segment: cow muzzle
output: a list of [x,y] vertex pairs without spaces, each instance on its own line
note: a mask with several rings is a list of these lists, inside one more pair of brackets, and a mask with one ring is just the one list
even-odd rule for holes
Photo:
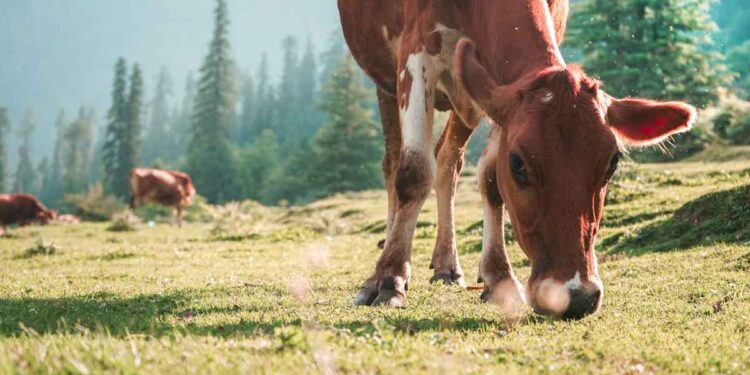
[[580,273],[576,273],[575,277],[565,282],[561,282],[552,278],[547,278],[537,283],[529,282],[529,293],[531,305],[537,313],[556,318],[567,319],[581,319],[596,312],[601,305],[603,294],[603,287],[598,278],[585,281],[581,280]]

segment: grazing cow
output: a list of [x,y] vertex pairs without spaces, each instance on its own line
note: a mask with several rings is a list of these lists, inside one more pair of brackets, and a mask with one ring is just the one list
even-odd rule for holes
[[11,194],[9,195],[0,195],[0,235],[4,234],[7,226],[16,224],[20,226],[25,226],[35,223],[46,224],[55,219],[57,215],[55,210],[51,210],[46,207],[34,196],[27,194]]
[[152,203],[174,207],[178,225],[182,227],[182,208],[191,203],[193,197],[196,193],[191,177],[187,174],[183,172],[141,168],[134,168],[131,173],[131,189],[132,195],[130,205],[131,209],[134,210],[145,203]]
[[[411,275],[411,248],[418,213],[434,184],[438,201],[438,235],[431,262],[434,273],[432,280],[465,286],[464,275],[458,260],[454,223],[454,195],[467,140],[482,117],[488,117],[493,127],[477,171],[484,203],[484,235],[478,278],[486,285],[481,298],[508,308],[526,302],[526,295],[536,311],[553,317],[580,318],[598,310],[603,294],[594,248],[608,182],[617,168],[621,146],[655,144],[676,133],[688,130],[695,118],[695,109],[684,103],[612,98],[579,68],[565,63],[558,47],[566,27],[568,0],[338,0],[344,36],[356,60],[376,83],[386,145],[383,165],[389,204],[385,246],[371,276],[364,282],[355,304],[403,306]],[[525,291],[514,276],[504,245],[503,218],[504,206],[509,213],[518,242],[530,260],[532,270]],[[432,150],[433,110],[452,110],[436,149]]]

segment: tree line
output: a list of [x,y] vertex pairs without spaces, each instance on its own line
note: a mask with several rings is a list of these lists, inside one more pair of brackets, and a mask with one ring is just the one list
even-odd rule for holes
[[[19,151],[18,170],[14,173],[5,173],[4,150],[0,148],[0,176],[14,175],[12,191],[35,193],[51,206],[65,206],[65,197],[99,186],[107,193],[124,202],[128,199],[130,170],[137,166],[182,169],[191,174],[199,194],[212,203],[251,199],[268,204],[300,203],[336,192],[376,188],[380,186],[379,160],[381,155],[380,129],[376,121],[374,92],[371,84],[351,60],[339,31],[332,32],[324,52],[318,53],[309,38],[304,45],[291,35],[282,40],[283,62],[281,78],[277,84],[271,77],[270,68],[265,53],[255,73],[241,72],[233,59],[228,38],[229,18],[226,1],[216,0],[213,35],[196,79],[191,75],[187,78],[182,102],[175,106],[172,79],[167,68],[162,68],[156,80],[150,100],[146,99],[146,86],[140,67],[121,58],[115,64],[110,106],[105,124],[94,141],[94,113],[83,107],[76,121],[68,121],[63,111],[58,117],[56,148],[49,159],[45,158],[35,168],[31,163],[28,138],[35,126],[31,111],[20,127],[24,133]],[[11,128],[6,109],[0,109],[0,135]]]
[[[95,133],[94,111],[82,107],[72,120],[61,111],[56,124],[57,139],[52,155],[33,166],[29,138],[35,127],[34,113],[29,110],[15,133],[21,139],[15,172],[8,169],[2,139],[11,133],[7,110],[0,107],[0,188],[36,193],[52,206],[63,204],[67,195],[85,192],[93,186],[102,186],[105,192],[124,201],[129,197],[129,170],[136,165],[183,169],[193,176],[198,192],[212,203],[250,199],[269,204],[301,203],[340,192],[379,188],[382,145],[373,86],[350,58],[339,30],[333,34],[320,54],[309,39],[304,42],[290,36],[281,41],[283,56],[281,80],[272,80],[265,54],[254,73],[239,70],[228,39],[229,15],[225,0],[217,0],[214,15],[214,29],[207,53],[195,79],[189,75],[180,104],[175,102],[175,90],[168,69],[162,67],[147,101],[146,85],[138,64],[129,65],[123,58],[116,62],[106,126]],[[604,80],[607,92],[616,96],[642,96],[657,99],[684,100],[702,107],[717,106],[727,96],[750,98],[750,33],[744,22],[750,15],[742,0],[725,0],[716,5],[711,0],[575,0],[564,47],[566,54],[581,62],[589,73]],[[467,154],[475,161],[483,146],[482,137],[486,129],[473,138]],[[703,134],[697,131],[677,139],[676,146],[689,148]],[[725,26],[718,30],[715,21]]]

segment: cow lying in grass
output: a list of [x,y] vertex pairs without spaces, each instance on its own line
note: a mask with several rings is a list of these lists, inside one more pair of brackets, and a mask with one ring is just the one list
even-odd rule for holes
[[177,171],[173,171],[154,169],[136,168],[132,170],[130,179],[132,196],[131,195],[130,207],[133,211],[138,207],[146,203],[152,203],[174,208],[174,215],[179,226],[182,226],[182,215],[183,207],[191,204],[192,199],[196,193],[191,177],[185,173]]
[[12,225],[26,226],[33,224],[47,224],[56,218],[56,211],[48,209],[37,198],[32,195],[26,194],[0,195],[0,236],[5,233],[7,226]]
[[[431,188],[435,186],[438,202],[438,236],[431,263],[434,273],[432,280],[466,286],[458,257],[454,224],[454,195],[467,141],[482,117],[490,119],[493,128],[479,166],[480,189],[484,199],[484,236],[478,277],[486,285],[481,299],[496,302],[509,310],[528,299],[536,311],[553,317],[580,318],[598,310],[603,294],[594,247],[600,223],[607,186],[616,170],[622,145],[650,145],[689,128],[695,117],[695,108],[682,103],[613,98],[579,68],[566,64],[557,45],[563,40],[568,10],[568,0],[413,0],[395,1],[337,0],[344,34],[355,59],[376,83],[386,146],[383,166],[388,194],[388,223],[384,249],[370,277],[364,282],[355,304],[403,306],[410,281],[412,243],[417,217]],[[519,244],[531,262],[531,275],[524,290],[514,275],[504,246],[503,211],[507,208]],[[436,148],[432,148],[433,110],[451,110],[450,117]]]

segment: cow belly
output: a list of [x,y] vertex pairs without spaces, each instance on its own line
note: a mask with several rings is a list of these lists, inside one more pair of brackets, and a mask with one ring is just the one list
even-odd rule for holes
[[147,201],[158,204],[170,206],[175,206],[180,204],[183,198],[183,195],[178,188],[174,187],[163,187],[155,190],[150,194],[146,198]]

